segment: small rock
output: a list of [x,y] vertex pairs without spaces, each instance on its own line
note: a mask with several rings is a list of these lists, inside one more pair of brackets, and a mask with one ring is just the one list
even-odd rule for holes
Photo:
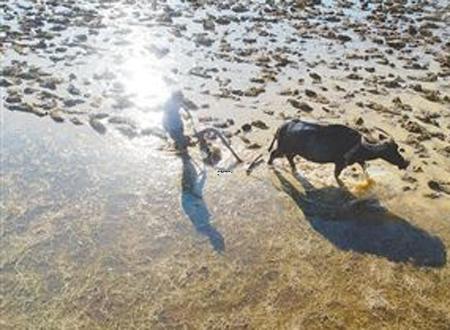
[[269,127],[264,122],[260,120],[255,120],[257,121],[253,121],[251,125],[260,129],[269,129]]
[[441,197],[439,193],[435,192],[431,192],[429,193],[425,193],[423,196],[427,198],[433,199],[437,199],[437,198]]
[[242,4],[238,4],[234,6],[230,9],[233,11],[237,13],[243,13],[248,11],[249,9],[248,7]]
[[249,139],[244,136],[240,136],[240,139],[246,144],[250,144],[251,142]]
[[315,91],[308,89],[307,90],[306,88],[305,93],[308,97],[314,98],[318,96],[318,95]]
[[434,91],[428,90],[430,91],[425,91],[425,93],[424,97],[430,101],[440,103],[438,102],[442,102],[439,91]]
[[13,85],[11,82],[3,78],[1,79],[0,80],[0,87],[9,87]]
[[87,35],[83,34],[78,34],[80,35],[76,35],[75,38],[78,42],[86,42],[88,38]]
[[246,146],[248,150],[249,149],[257,149],[261,148],[261,145],[255,142],[256,143],[252,143]]
[[90,117],[89,122],[89,123],[94,130],[100,134],[102,134],[102,135],[106,133],[106,126],[97,119],[93,117]]
[[[131,139],[135,138],[137,136],[137,132],[131,127],[127,126],[119,126],[115,128],[123,135]],[[105,133],[100,133],[103,134]]]
[[251,125],[247,123],[243,125],[241,126],[243,127],[241,127],[244,132],[249,132],[251,129]]
[[158,48],[158,47],[154,45],[150,45],[150,46],[146,48],[153,54],[155,55],[157,59],[160,59],[166,56],[170,51],[170,49],[165,47],[161,48]]
[[220,128],[222,129],[227,128],[229,127],[229,123],[226,121],[219,121],[221,122],[217,122],[213,123],[213,127]]
[[49,112],[50,117],[56,122],[60,123],[64,122],[64,119],[61,112],[62,111],[56,110]]
[[[98,113],[92,114],[92,118],[98,119],[99,120],[109,117],[109,114],[107,113],[103,113],[102,112]],[[127,124],[132,122],[130,121],[128,122],[127,123]],[[114,119],[113,120],[114,122]]]
[[59,82],[59,80],[55,79],[48,79],[40,84],[41,87],[44,88],[52,90],[56,90],[57,86],[57,85]]
[[358,117],[355,122],[356,125],[360,126],[364,124],[364,121],[362,117]]
[[406,173],[402,176],[402,180],[409,183],[416,183],[418,180],[412,176]]
[[46,98],[41,102],[37,103],[33,103],[33,104],[35,107],[39,107],[45,110],[49,110],[54,109],[57,105],[57,101],[54,99],[50,98]]
[[70,94],[78,96],[81,94],[81,91],[76,87],[72,84],[69,84],[68,88],[67,89]]
[[11,104],[16,103],[20,103],[22,101],[22,97],[21,99],[20,95],[15,94],[8,96],[5,100],[6,102]]
[[254,83],[261,83],[261,84],[265,83],[265,80],[262,78],[251,78],[250,81]]
[[205,19],[203,22],[203,28],[206,30],[210,31],[214,31],[215,29],[215,24],[213,20],[211,19]]
[[401,126],[411,133],[414,133],[420,135],[420,141],[427,140],[431,137],[428,131],[421,125],[414,121],[409,120],[405,122],[407,123],[402,123],[402,125]]
[[341,34],[337,36],[338,40],[339,40],[345,43],[346,42],[350,41],[353,39],[349,36],[344,34]]
[[66,107],[73,107],[80,104],[84,103],[85,101],[81,99],[65,99],[63,102]]
[[450,145],[446,146],[445,147],[438,150],[439,153],[446,157],[449,157],[450,159]]
[[405,47],[406,46],[405,42],[399,39],[393,39],[395,40],[391,40],[387,41],[387,45],[388,45],[393,48],[397,49],[401,49]]
[[37,90],[31,87],[26,87],[27,88],[24,88],[23,92],[25,93],[23,94],[29,95],[35,93]]
[[228,18],[224,16],[220,16],[222,17],[218,17],[215,22],[220,25],[227,25],[231,23],[231,20]]
[[395,80],[384,81],[379,83],[388,88],[397,88],[401,87],[401,86],[398,81],[394,79]]
[[200,34],[202,35],[197,35],[195,39],[195,43],[198,45],[209,47],[214,43],[214,39],[209,38],[204,35]]
[[76,117],[72,117],[70,120],[73,124],[78,126],[84,124]]
[[416,173],[423,173],[423,170],[421,166],[417,166],[417,165],[413,167],[413,172]]
[[261,87],[251,87],[251,88],[244,92],[244,96],[251,97],[256,97],[261,94],[265,92],[265,89]]
[[295,96],[299,95],[299,90],[297,89],[291,90],[293,89],[287,88],[289,89],[284,89],[279,92],[280,95],[285,96],[289,95],[290,96]]
[[347,78],[353,80],[361,80],[363,79],[362,76],[358,75],[360,74],[354,73],[350,73],[352,74],[347,75]]
[[305,112],[312,112],[313,110],[313,109],[310,105],[305,102],[297,101],[299,100],[293,99],[292,98],[287,100],[292,106]]
[[312,72],[309,74],[312,79],[317,82],[321,82],[322,79],[320,75],[314,72]]
[[429,180],[428,183],[429,188],[437,192],[442,192],[446,194],[450,195],[450,182],[446,182],[434,180]]
[[[124,125],[136,128],[136,124],[130,119],[125,117],[115,116],[113,116],[108,119],[108,121],[109,123],[117,125]],[[95,117],[97,119],[102,119],[108,117],[108,114],[98,113],[100,114],[96,114]]]

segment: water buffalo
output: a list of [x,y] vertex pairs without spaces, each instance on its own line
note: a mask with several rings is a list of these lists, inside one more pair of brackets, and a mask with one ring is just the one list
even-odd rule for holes
[[409,165],[409,161],[405,160],[399,152],[399,147],[392,138],[386,132],[382,130],[389,137],[384,141],[373,143],[354,129],[343,125],[335,124],[319,124],[306,122],[296,119],[285,123],[279,127],[269,148],[269,153],[277,139],[278,143],[277,148],[271,152],[268,164],[271,165],[274,159],[285,156],[288,160],[292,169],[295,170],[294,156],[298,155],[313,162],[320,163],[335,163],[335,168],[334,175],[339,185],[343,182],[338,178],[344,168],[355,163],[360,164],[366,176],[365,162],[371,160],[380,158],[404,170]]

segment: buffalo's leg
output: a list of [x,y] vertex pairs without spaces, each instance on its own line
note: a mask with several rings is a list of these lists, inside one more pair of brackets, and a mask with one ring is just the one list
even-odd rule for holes
[[296,166],[294,160],[295,155],[289,154],[291,155],[286,155],[287,160],[288,159],[292,172],[295,172],[296,170]]
[[345,168],[345,165],[342,163],[335,163],[335,165],[334,176],[336,180],[339,185],[340,186],[344,186],[344,185],[343,181],[339,178],[339,176],[344,168]]
[[268,163],[270,165],[272,165],[274,159],[282,157],[284,154],[280,151],[277,149],[275,149],[275,150],[271,152],[270,157]]

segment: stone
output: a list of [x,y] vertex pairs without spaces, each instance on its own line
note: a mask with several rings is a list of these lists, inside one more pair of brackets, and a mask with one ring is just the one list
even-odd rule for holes
[[243,127],[241,127],[244,132],[249,132],[251,129],[251,125],[247,123],[243,125],[241,126]]
[[270,128],[266,125],[266,123],[261,120],[257,120],[252,122],[252,126],[256,127],[260,129],[264,129],[265,130]]
[[312,112],[313,110],[313,109],[310,105],[305,102],[302,102],[291,98],[287,100],[293,107],[303,111],[306,112]]
[[62,115],[62,112],[58,110],[54,110],[49,113],[49,114],[52,119],[56,122],[60,123],[64,122],[64,119]]

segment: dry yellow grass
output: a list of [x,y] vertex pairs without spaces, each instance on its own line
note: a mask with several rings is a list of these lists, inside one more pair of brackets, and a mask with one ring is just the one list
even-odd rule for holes
[[[26,229],[18,232],[13,221],[7,219],[4,229],[7,234],[1,242],[2,258],[1,270],[2,296],[0,317],[5,328],[67,329],[224,328],[381,329],[449,329],[450,271],[446,261],[439,267],[420,267],[409,263],[390,261],[385,256],[340,249],[313,227],[315,219],[307,219],[293,198],[306,193],[292,176],[282,171],[278,175],[268,174],[278,190],[262,186],[257,180],[251,181],[242,193],[253,197],[239,203],[240,196],[224,196],[214,184],[221,178],[211,177],[206,199],[213,213],[218,215],[213,222],[225,238],[226,250],[221,254],[214,251],[206,238],[195,233],[190,223],[178,209],[179,197],[174,189],[169,189],[166,202],[152,205],[144,198],[115,196],[101,208],[93,208],[88,200],[48,210],[28,224]],[[425,214],[414,214],[414,222],[434,232],[447,244],[450,234],[448,223],[426,221]],[[22,219],[21,207],[16,205],[15,219]],[[171,208],[173,217],[164,216],[167,206]],[[232,186],[240,180],[236,177],[226,181]],[[395,249],[400,242],[384,241]],[[116,202],[121,199],[126,200],[120,206]],[[434,216],[433,210],[429,210],[428,217]],[[438,205],[442,211],[447,205]],[[63,214],[77,214],[72,217]]]

